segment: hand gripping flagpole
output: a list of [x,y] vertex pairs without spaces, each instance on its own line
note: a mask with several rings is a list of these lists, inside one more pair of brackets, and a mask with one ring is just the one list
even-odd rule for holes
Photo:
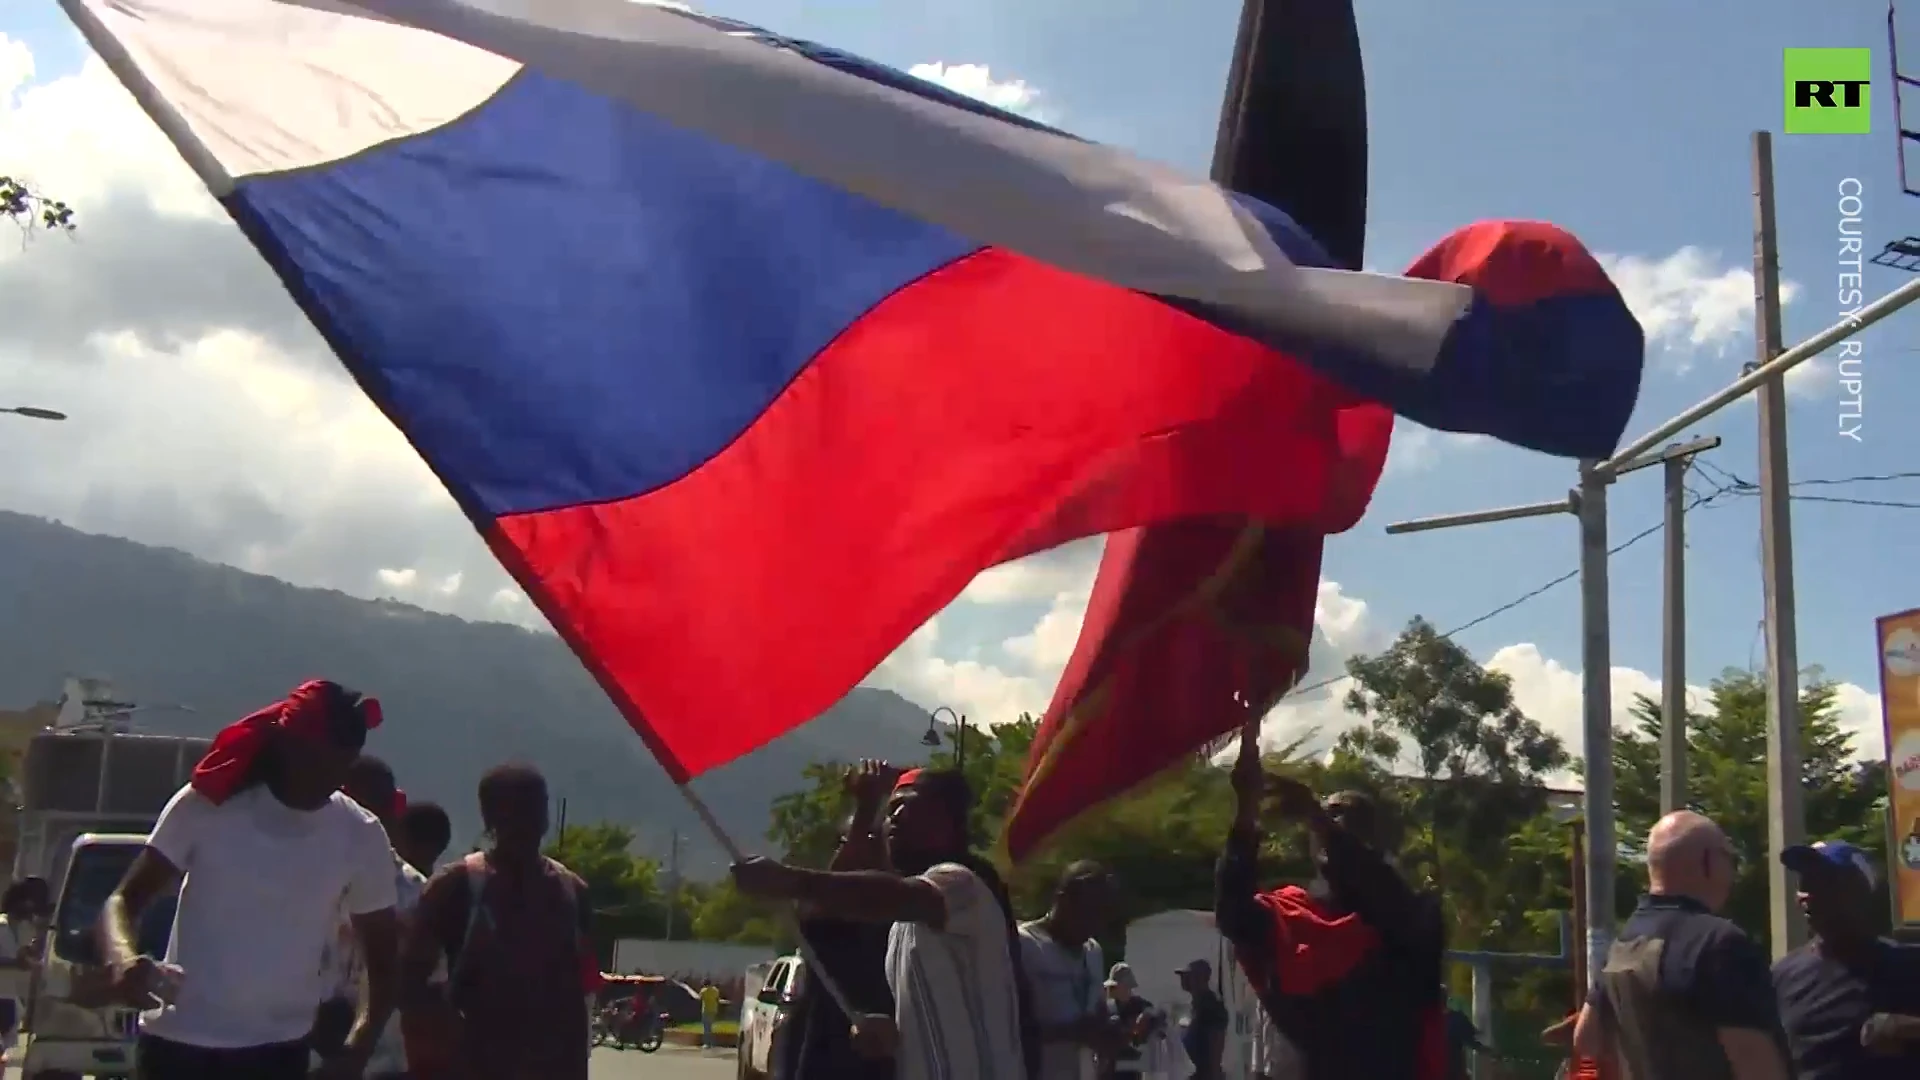
[[[791,910],[783,913],[791,921],[799,952],[805,965],[806,976],[817,981],[851,1022],[856,1022],[861,1013],[857,1012],[839,984],[827,971],[809,942],[801,925],[797,905]],[[676,783],[676,789],[712,836],[726,852],[733,863],[742,862],[748,857],[726,831],[706,804],[688,784]]]

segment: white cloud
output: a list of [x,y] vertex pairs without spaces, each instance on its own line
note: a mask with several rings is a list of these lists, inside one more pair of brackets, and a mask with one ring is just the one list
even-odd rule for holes
[[[1665,347],[1675,370],[1684,374],[1692,365],[1695,354],[1704,351],[1723,356],[1737,341],[1751,341],[1754,309],[1754,280],[1750,267],[1724,262],[1720,256],[1686,245],[1664,257],[1600,254],[1599,258],[1646,332],[1649,346]],[[1790,303],[1800,292],[1798,284],[1784,280],[1781,286],[1782,304]]]
[[980,604],[999,604],[1049,600],[1060,593],[1075,591],[1087,584],[1104,548],[1104,538],[1097,537],[1064,545],[1047,552],[990,569],[977,576],[962,595],[965,600]]
[[[0,147],[5,147],[5,171],[75,207],[102,202],[114,194],[137,193],[155,210],[175,216],[220,217],[219,207],[129,95],[97,59],[89,57],[78,74],[34,83],[35,62],[26,44],[0,35]],[[1,258],[10,245],[0,245]]]
[[948,64],[935,62],[914,65],[908,72],[912,76],[944,86],[948,89],[998,108],[1038,120],[1043,118],[1039,92],[1023,80],[997,80],[986,65],[972,64]]
[[1492,440],[1480,435],[1445,432],[1424,427],[1402,418],[1396,418],[1385,469],[1389,475],[1406,475],[1425,471],[1450,453],[1490,444]]
[[73,206],[79,228],[71,237],[44,234],[0,247],[0,292],[10,299],[0,329],[0,386],[11,403],[57,408],[73,418],[64,424],[0,423],[0,460],[33,465],[0,470],[0,506],[195,554],[302,584],[398,599],[467,616],[543,625],[412,448],[345,375],[266,267],[127,93],[91,57],[73,74],[34,83],[33,57],[23,44],[0,36],[0,169]]
[[1013,719],[1023,712],[1043,713],[1058,671],[1048,675],[1016,671],[976,659],[951,660],[939,654],[942,618],[936,618],[921,627],[865,680],[868,684],[890,688],[928,708],[946,705],[978,722],[995,723]]

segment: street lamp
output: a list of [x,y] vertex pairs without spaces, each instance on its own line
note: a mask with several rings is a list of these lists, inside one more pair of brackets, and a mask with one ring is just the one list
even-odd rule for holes
[[63,421],[68,419],[67,414],[54,410],[30,406],[0,407],[0,413],[11,414],[29,418],[50,421]]
[[966,729],[967,718],[946,705],[935,707],[929,714],[929,726],[922,738],[922,744],[931,748],[936,748],[941,745],[941,738],[938,731],[938,717],[944,712],[953,718],[955,730],[956,768],[964,767],[964,737]]

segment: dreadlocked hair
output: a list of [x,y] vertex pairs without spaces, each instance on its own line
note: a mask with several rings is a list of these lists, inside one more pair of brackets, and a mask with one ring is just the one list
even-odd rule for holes
[[1005,922],[1009,955],[1013,975],[1021,1049],[1026,1075],[1030,1080],[1039,1076],[1042,1044],[1031,1007],[1016,918],[1007,885],[992,862],[973,853],[971,818],[974,801],[970,785],[959,771],[927,769],[913,784],[916,788],[945,802],[955,817],[962,850],[948,860],[973,872],[986,884],[1001,909]]

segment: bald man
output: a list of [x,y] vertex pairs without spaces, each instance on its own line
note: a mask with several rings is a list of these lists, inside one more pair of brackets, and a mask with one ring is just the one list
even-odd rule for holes
[[1738,866],[1736,853],[1724,832],[1708,818],[1683,810],[1660,819],[1650,832],[1646,849],[1650,888],[1615,940],[1575,1028],[1575,1048],[1610,1074],[1633,1080],[1786,1080],[1789,1074],[1768,959],[1760,947],[1734,924],[1716,914],[1729,898]]

